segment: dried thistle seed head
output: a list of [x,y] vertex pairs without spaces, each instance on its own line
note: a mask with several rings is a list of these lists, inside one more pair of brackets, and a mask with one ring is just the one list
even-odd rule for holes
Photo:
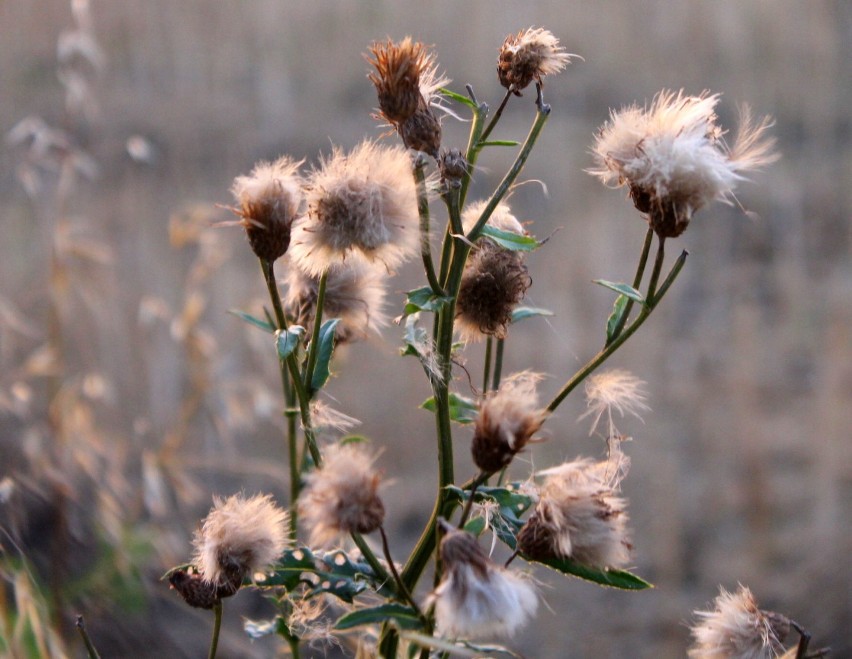
[[439,150],[441,145],[442,129],[439,121],[432,112],[428,104],[424,100],[415,112],[407,119],[397,125],[398,132],[404,144],[407,148],[423,152],[438,160]]
[[773,139],[766,135],[772,121],[767,117],[754,121],[747,106],[741,111],[740,126],[733,147],[729,148],[723,139],[725,132],[718,124],[715,110],[720,95],[705,92],[698,96],[664,90],[657,94],[649,109],[633,105],[611,113],[609,121],[598,131],[592,151],[597,165],[588,171],[610,186],[627,185],[637,210],[646,215],[650,225],[660,237],[676,237],[686,229],[694,213],[714,200],[729,202],[738,182],[745,179],[743,172],[761,167],[777,159]]
[[306,196],[309,214],[294,224],[290,255],[296,266],[310,275],[318,276],[332,265],[342,263],[350,254],[357,254],[371,262],[379,262],[391,269],[418,250],[419,238],[419,220],[414,179],[411,174],[411,158],[401,147],[383,147],[366,140],[347,155],[337,148],[309,178]]
[[296,162],[285,156],[272,163],[259,162],[248,176],[240,176],[233,181],[232,192],[238,204],[237,210],[252,249],[259,258],[272,262],[282,256],[289,248],[292,224],[298,214],[302,199],[301,186],[302,182],[298,172],[302,161]]
[[559,44],[559,40],[550,32],[542,28],[530,28],[506,37],[498,57],[498,77],[501,85],[518,96],[534,80],[541,83],[543,76],[556,73],[564,69],[570,62],[571,55],[565,52]]
[[469,258],[463,273],[457,302],[456,315],[460,335],[463,341],[478,341],[485,335],[505,338],[513,308],[521,301],[532,282],[520,253],[504,249],[487,239],[481,239]]
[[525,576],[496,565],[489,560],[472,535],[443,523],[444,536],[439,549],[444,568],[444,574],[440,583],[429,596],[427,604],[434,603],[437,630],[442,636],[450,638],[467,638],[512,635],[535,614],[538,604],[538,597],[532,584]]
[[181,596],[187,604],[195,608],[211,609],[224,598],[235,594],[241,584],[235,585],[229,582],[218,584],[208,580],[199,574],[182,570],[175,570],[169,577],[170,584]]
[[631,546],[628,538],[626,500],[617,496],[615,488],[626,470],[625,460],[622,455],[600,463],[580,459],[545,471],[547,478],[540,491],[540,497],[534,512],[525,524],[518,536],[518,545],[522,553],[532,558],[570,558],[584,564],[601,568],[619,567],[629,562]]
[[732,658],[771,659],[780,655],[785,651],[784,643],[790,631],[791,624],[789,619],[780,614],[760,610],[752,593],[748,588],[740,585],[736,593],[729,593],[723,587],[714,602],[715,608],[711,611],[695,611],[699,619],[690,629],[695,640],[687,655],[698,659],[727,659]]
[[[323,319],[340,318],[335,332],[335,340],[340,343],[364,340],[371,331],[376,332],[388,322],[383,310],[386,293],[384,274],[376,268],[349,260],[343,264],[332,266],[328,272],[323,309]],[[284,300],[285,309],[297,324],[306,328],[305,337],[311,336],[316,310],[319,278],[302,272],[298,267],[290,267],[286,278],[287,290]]]
[[286,527],[288,520],[288,513],[277,506],[270,495],[258,495],[247,499],[242,493],[223,499],[214,496],[214,505],[194,539],[196,552],[192,562],[199,568],[202,578],[218,586],[229,586],[234,594],[245,578],[253,573],[264,569],[275,561],[289,545]]
[[525,370],[506,379],[497,392],[493,392],[482,402],[475,425],[472,446],[473,459],[478,468],[485,473],[494,473],[507,466],[516,454],[522,450],[540,428],[546,417],[546,410],[539,409],[536,385],[541,379],[540,375]]
[[322,467],[305,476],[307,484],[299,499],[299,512],[303,521],[310,529],[310,541],[312,546],[324,546],[349,533],[369,533],[376,530],[383,522],[385,510],[378,493],[381,478],[373,465],[375,457],[368,454],[365,448],[357,444],[332,445],[326,450]]
[[468,165],[464,155],[459,149],[448,149],[441,154],[438,160],[441,182],[453,186],[458,186],[468,170]]
[[372,58],[367,57],[367,61],[376,69],[376,73],[371,73],[367,76],[376,88],[381,112],[384,119],[394,125],[402,123],[413,115],[417,110],[421,100],[421,77],[432,65],[434,57],[426,52],[425,46],[419,42],[413,42],[411,37],[406,37],[402,42],[396,43],[390,40],[385,43],[374,43],[369,48]]
[[[515,233],[519,235],[527,235],[521,223],[513,214],[509,206],[505,202],[501,202],[495,207],[486,224],[502,231]],[[465,233],[469,233],[477,222],[482,214],[487,205],[488,200],[481,200],[467,205],[462,215],[462,222]]]

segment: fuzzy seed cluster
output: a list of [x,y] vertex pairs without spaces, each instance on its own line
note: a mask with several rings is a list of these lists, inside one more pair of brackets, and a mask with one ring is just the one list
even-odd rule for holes
[[544,76],[557,73],[564,69],[570,62],[571,55],[565,52],[559,44],[559,40],[548,30],[531,27],[516,34],[507,36],[500,50],[498,58],[498,77],[501,85],[520,97],[521,91],[534,81],[541,83]]

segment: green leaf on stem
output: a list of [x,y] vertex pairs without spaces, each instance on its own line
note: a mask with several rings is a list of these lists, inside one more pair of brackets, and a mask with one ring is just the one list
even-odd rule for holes
[[466,96],[459,94],[448,89],[443,87],[438,90],[441,94],[453,100],[463,104],[475,110],[476,110],[476,105],[471,99]]
[[519,146],[520,142],[512,140],[492,140],[484,142],[480,142],[478,146],[480,147],[493,146],[501,146],[510,147]]
[[453,657],[467,657],[472,659],[484,657],[493,657],[496,653],[520,659],[519,655],[503,646],[494,644],[483,645],[464,641],[451,641],[434,636],[430,636],[410,630],[402,630],[399,635],[404,639],[420,647],[429,648],[447,653]]
[[465,531],[478,537],[485,531],[487,522],[484,517],[477,517],[468,521],[464,526]]
[[[532,497],[521,492],[519,483],[511,483],[504,487],[481,487],[476,490],[473,500],[478,503],[493,502],[497,504],[496,513],[489,518],[489,524],[493,531],[501,541],[514,550],[516,545],[516,535],[525,522],[521,518],[534,504]],[[469,497],[469,492],[450,485],[447,489],[448,500],[454,500],[463,505]]]
[[277,351],[281,359],[286,359],[298,346],[302,336],[305,332],[304,328],[298,325],[294,325],[285,330],[275,330]]
[[[450,420],[462,424],[466,424],[473,423],[477,418],[479,411],[479,407],[473,400],[454,393],[449,393]],[[420,405],[421,408],[431,412],[436,412],[436,402],[433,396]]]
[[520,251],[527,252],[532,251],[539,247],[541,243],[531,236],[523,235],[510,231],[505,231],[486,224],[482,230],[482,235],[487,236],[502,247],[512,251]]
[[539,563],[559,572],[593,582],[603,586],[627,590],[643,590],[654,586],[639,577],[627,571],[615,569],[606,570],[584,565],[570,559],[557,558],[540,560],[532,560],[521,554],[523,558],[529,562]]
[[239,318],[247,323],[263,330],[268,333],[272,334],[276,331],[276,327],[271,323],[253,316],[249,314],[235,309],[232,309],[227,312]]
[[415,611],[409,606],[397,603],[390,603],[369,608],[355,610],[342,616],[335,624],[334,628],[338,630],[346,630],[365,625],[383,623],[392,619],[400,629],[421,629],[423,624]]
[[628,284],[611,282],[606,280],[599,279],[592,282],[612,290],[640,304],[645,305],[645,299],[641,292],[640,292]]
[[436,295],[429,286],[412,290],[407,293],[407,298],[403,313],[403,317],[421,311],[437,312],[444,305],[453,299],[449,297]]
[[318,391],[324,386],[330,375],[329,365],[333,353],[336,327],[340,323],[340,319],[330,319],[323,322],[319,332],[318,341],[318,350],[316,363],[311,380],[311,387],[313,391]]
[[392,596],[392,592],[367,563],[353,560],[344,552],[339,550],[321,554],[314,554],[307,546],[285,551],[265,580],[255,580],[255,586],[262,589],[276,587],[282,587],[291,592],[303,584],[306,586],[305,598],[325,593],[331,594],[348,603],[352,603],[355,596],[367,589],[368,587],[386,596]]
[[543,316],[552,316],[555,314],[551,311],[543,308],[536,308],[523,306],[519,306],[512,310],[511,319],[511,323],[515,323],[530,317]]
[[606,334],[608,343],[614,339],[615,330],[618,325],[621,318],[628,303],[629,298],[624,295],[619,295],[616,300],[613,306],[613,309],[607,320],[606,327]]

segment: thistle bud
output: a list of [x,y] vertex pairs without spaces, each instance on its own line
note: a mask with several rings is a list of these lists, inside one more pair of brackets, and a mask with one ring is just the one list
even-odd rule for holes
[[439,169],[442,182],[449,185],[458,185],[468,170],[468,165],[463,153],[457,149],[450,149],[444,151],[440,156],[438,160]]
[[301,203],[301,180],[297,171],[302,162],[295,162],[286,155],[273,163],[262,162],[257,164],[249,176],[236,177],[231,190],[238,203],[237,211],[252,249],[259,258],[272,262],[284,255],[289,247],[292,223],[298,214]]
[[518,96],[534,80],[540,83],[545,75],[556,73],[564,69],[570,61],[571,55],[564,52],[564,48],[559,46],[559,40],[550,32],[541,28],[535,29],[531,27],[516,34],[507,36],[500,50],[498,61],[498,77],[501,85]]
[[516,454],[522,450],[540,428],[546,417],[546,411],[537,407],[536,383],[542,378],[538,374],[523,372],[506,379],[497,392],[492,392],[482,403],[476,420],[472,445],[472,453],[474,462],[481,471],[488,474],[494,473],[507,466]]
[[441,143],[442,131],[441,124],[425,102],[420,105],[415,113],[397,126],[399,134],[407,148],[421,151],[437,159]]

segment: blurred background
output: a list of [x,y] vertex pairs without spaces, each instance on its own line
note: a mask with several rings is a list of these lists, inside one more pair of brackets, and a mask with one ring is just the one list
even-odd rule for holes
[[[773,117],[782,159],[738,188],[740,207],[717,204],[700,212],[684,236],[667,244],[670,261],[684,248],[691,254],[677,284],[655,314],[609,363],[646,379],[652,412],[620,422],[634,466],[623,487],[631,505],[635,571],[657,587],[641,594],[612,591],[538,570],[547,606],[511,645],[529,658],[683,657],[693,609],[707,607],[721,586],[750,585],[762,607],[792,616],[840,657],[852,655],[852,532],[852,258],[852,4],[842,0],[580,2],[563,0],[454,2],[159,0],[144,2],[0,1],[0,213],[0,539],[2,570],[0,609],[7,651],[84,656],[72,622],[82,612],[103,656],[201,657],[206,650],[212,617],[183,605],[158,577],[190,555],[190,538],[216,493],[269,491],[286,505],[287,488],[277,366],[268,337],[225,312],[233,307],[260,314],[265,288],[241,230],[209,227],[228,218],[230,182],[258,161],[286,153],[313,164],[335,144],[346,148],[384,131],[370,116],[377,104],[362,55],[371,41],[408,35],[432,45],[456,92],[468,83],[495,108],[502,96],[494,65],[504,36],[532,25],[549,28],[579,60],[546,82],[545,94],[554,111],[524,173],[510,202],[535,235],[553,238],[527,259],[534,282],[526,302],[555,312],[512,328],[504,373],[529,368],[546,373],[545,401],[600,347],[613,296],[591,279],[631,280],[646,228],[622,190],[606,190],[588,174],[592,136],[612,108],[649,101],[660,88],[721,92],[720,123],[733,129],[740,102]],[[398,357],[401,329],[393,324],[378,337],[338,352],[326,403],[363,421],[357,429],[382,450],[389,529],[398,561],[407,555],[431,509],[437,479],[432,418],[416,406],[430,394],[416,360]],[[579,390],[548,424],[550,441],[529,451],[513,476],[581,455],[603,456],[603,440],[589,436]],[[226,608],[222,656],[275,656],[282,646],[272,638],[249,642],[237,614],[261,618],[272,610],[263,600],[244,593]],[[522,140],[534,115],[534,92],[511,101],[494,138]],[[470,199],[490,193],[514,156],[511,149],[486,151]],[[388,314],[400,314],[405,290],[422,285],[416,262],[391,279]],[[443,145],[464,148],[468,125],[447,117]],[[458,429],[456,474],[469,477],[468,428]],[[467,366],[478,383],[483,347],[471,346]],[[458,389],[469,394],[468,378],[459,370]]]

